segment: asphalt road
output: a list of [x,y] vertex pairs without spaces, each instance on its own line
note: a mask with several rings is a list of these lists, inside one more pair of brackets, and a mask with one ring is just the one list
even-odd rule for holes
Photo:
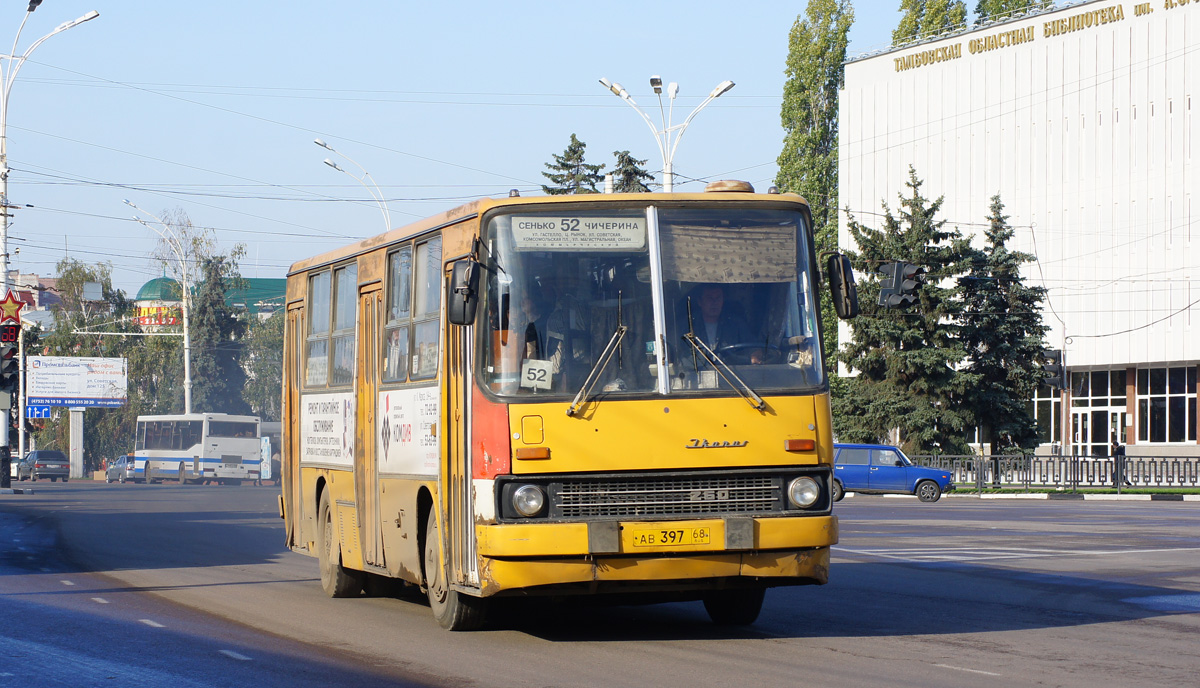
[[[491,630],[466,634],[444,633],[418,595],[334,600],[324,597],[316,580],[316,560],[284,550],[274,488],[73,483],[36,485],[37,495],[0,496],[0,655],[0,685],[261,685],[682,686],[1168,686],[1193,685],[1200,665],[1195,649],[1200,627],[1200,502],[1029,502],[947,497],[935,504],[880,497],[856,497],[837,504],[842,530],[828,586],[771,590],[758,624],[735,632],[711,626],[699,602],[616,608],[598,604],[518,604]],[[71,680],[71,663],[85,668],[87,680]]]

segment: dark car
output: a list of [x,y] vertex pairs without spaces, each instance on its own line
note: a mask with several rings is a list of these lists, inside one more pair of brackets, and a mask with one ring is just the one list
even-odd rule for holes
[[121,456],[107,465],[105,475],[106,482],[111,483],[115,481],[122,483],[136,479],[134,473],[134,466],[135,464],[133,456]]
[[18,471],[18,480],[28,479],[35,481],[41,478],[49,478],[52,482],[60,478],[65,482],[69,479],[70,467],[70,461],[66,454],[57,450],[35,450],[28,453],[21,462]]
[[896,447],[884,445],[835,444],[835,471],[833,491],[834,501],[840,500],[846,492],[881,494],[885,493],[912,494],[924,502],[936,502],[944,492],[954,489],[952,474],[947,470],[917,466]]

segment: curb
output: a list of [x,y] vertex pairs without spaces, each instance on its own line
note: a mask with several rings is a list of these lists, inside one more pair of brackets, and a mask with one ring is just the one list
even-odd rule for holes
[[1200,501],[1200,494],[1098,494],[1056,493],[1030,493],[986,494],[982,495],[967,493],[952,494],[948,493],[942,496],[960,498],[993,499],[1022,499],[1076,501],[1082,500],[1089,501]]
[[34,490],[30,488],[0,488],[0,494],[27,494],[31,495],[34,494]]

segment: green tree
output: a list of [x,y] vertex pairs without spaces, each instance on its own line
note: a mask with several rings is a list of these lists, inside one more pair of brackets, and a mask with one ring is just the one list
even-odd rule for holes
[[244,350],[247,373],[247,380],[243,397],[253,413],[265,421],[280,421],[282,417],[281,406],[282,401],[283,349],[283,337],[286,312],[280,309],[264,320],[252,317],[247,330]]
[[596,186],[603,178],[602,172],[604,165],[593,165],[586,163],[584,157],[586,145],[572,133],[570,142],[563,154],[553,154],[554,164],[546,163],[547,172],[541,172],[554,186],[542,185],[543,192],[552,195],[599,193]]
[[871,229],[850,218],[849,230],[861,252],[850,254],[859,276],[864,278],[885,262],[906,261],[927,270],[925,282],[918,290],[919,302],[905,311],[876,306],[880,282],[862,278],[858,289],[862,315],[850,322],[854,340],[842,349],[841,361],[859,375],[847,381],[847,394],[835,397],[835,432],[842,441],[878,442],[896,433],[892,440],[906,449],[958,453],[969,449],[963,435],[970,418],[961,401],[973,379],[971,375],[957,369],[965,356],[957,322],[962,309],[961,288],[953,278],[965,272],[971,241],[936,218],[944,199],[931,201],[921,196],[921,181],[910,167],[908,191],[901,195],[898,216],[884,204],[883,229]]
[[[844,65],[848,42],[848,32],[854,18],[853,9],[847,0],[810,0],[804,16],[796,19],[789,35],[789,50],[785,71],[786,76],[781,109],[781,120],[785,133],[783,149],[778,158],[776,185],[781,191],[799,193],[810,202],[818,252],[837,248],[838,210],[838,97],[844,82]],[[831,353],[837,349],[837,319],[829,300],[824,300],[822,315],[825,351]],[[834,358],[828,355],[828,364],[832,369]]]
[[893,32],[893,44],[899,44],[932,38],[945,32],[955,30],[967,25],[967,11],[965,3],[961,0],[902,0],[899,10],[902,15],[897,27]]
[[643,181],[652,181],[654,177],[643,168],[647,161],[635,159],[628,150],[623,151],[614,151],[616,162],[614,168],[614,192],[619,193],[635,193],[650,192],[649,187]]
[[192,378],[192,406],[194,412],[216,412],[242,414],[249,412],[249,407],[243,397],[247,376],[242,364],[242,337],[246,328],[246,321],[232,310],[226,300],[227,293],[240,278],[236,262],[225,256],[204,258],[201,265],[202,281],[196,291],[191,308]]
[[979,0],[974,10],[976,17],[975,23],[978,25],[990,20],[994,20],[1006,18],[1016,12],[1022,11],[1032,7],[1044,8],[1053,4],[1052,0]]
[[1043,376],[1035,362],[1042,348],[1046,327],[1042,322],[1040,306],[1045,297],[1045,288],[1026,285],[1021,274],[1022,266],[1035,260],[1030,254],[1008,250],[1006,244],[1013,235],[1000,196],[992,197],[985,247],[973,252],[969,273],[960,279],[964,295],[964,306],[961,316],[961,336],[969,361],[966,371],[976,380],[970,393],[964,400],[975,424],[981,427],[985,439],[990,438],[992,455],[1014,448],[1031,448],[1038,443],[1036,421],[1028,406]]

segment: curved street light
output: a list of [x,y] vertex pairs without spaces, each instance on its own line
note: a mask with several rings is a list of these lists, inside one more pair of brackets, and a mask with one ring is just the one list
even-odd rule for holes
[[656,75],[650,78],[650,84],[658,98],[660,108],[661,128],[656,127],[650,118],[619,83],[611,82],[605,78],[600,78],[599,82],[607,89],[634,108],[647,124],[655,138],[663,160],[663,191],[670,193],[673,189],[673,159],[682,135],[695,116],[712,101],[734,87],[734,82],[727,80],[717,85],[708,95],[687,117],[680,125],[672,125],[674,103],[679,91],[678,83],[672,82],[667,86],[669,105],[669,109],[664,109],[662,98],[662,79]]
[[134,220],[158,233],[168,245],[178,261],[182,291],[183,341],[184,383],[185,414],[191,414],[191,403],[192,383],[190,367],[190,343],[189,318],[191,291],[191,282],[186,260],[186,251],[177,233],[162,219],[126,200],[122,201],[139,212],[152,218],[161,228],[153,225],[139,217],[133,216]]
[[[6,55],[0,55],[0,60],[6,60],[0,76],[0,158],[0,295],[6,295],[10,289],[8,237],[10,204],[7,193],[9,170],[7,165],[6,142],[7,111],[10,93],[20,68],[37,47],[52,36],[82,23],[98,17],[99,13],[93,10],[72,21],[66,22],[36,41],[21,54],[17,56],[17,46],[26,21],[43,0],[30,0],[26,13],[14,38],[12,50]],[[0,445],[6,453],[10,445],[9,422],[2,422],[0,426]],[[23,418],[17,423],[24,423]]]
[[3,70],[0,87],[0,211],[0,251],[3,268],[0,275],[0,293],[7,293],[9,288],[8,213],[7,181],[10,170],[7,165],[6,135],[7,111],[12,87],[20,69],[33,51],[46,40],[55,35],[80,24],[98,17],[99,13],[93,10],[76,19],[62,24],[30,45],[22,54],[17,55],[17,47],[21,33],[29,17],[42,0],[31,0],[13,42],[12,50],[6,55],[0,55],[0,59],[6,60]]
[[383,193],[370,174],[364,167],[343,153],[336,150],[320,138],[316,138],[313,143],[343,158],[357,167],[362,173],[361,177],[348,171],[329,158],[323,160],[324,164],[354,179],[363,186],[375,201],[382,212],[385,223],[385,231],[389,231],[393,228],[390,219],[390,214]]

